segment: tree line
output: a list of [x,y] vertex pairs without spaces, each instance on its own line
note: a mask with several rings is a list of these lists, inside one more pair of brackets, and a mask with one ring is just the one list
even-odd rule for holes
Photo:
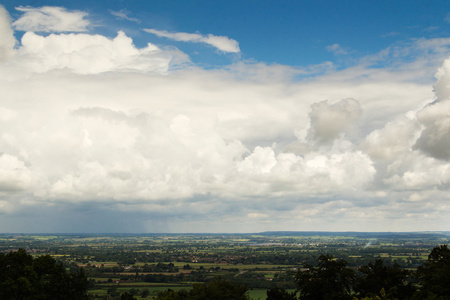
[[[291,292],[279,286],[275,286],[267,291],[267,300],[379,300],[383,299],[414,300],[443,300],[450,299],[450,250],[445,244],[432,249],[426,261],[415,270],[409,270],[402,268],[396,263],[391,264],[379,259],[357,268],[350,268],[346,260],[336,258],[331,255],[324,254],[318,256],[314,264],[305,263],[294,275],[297,290]],[[49,299],[60,299],[77,300],[90,299],[87,293],[88,281],[82,267],[68,272],[64,266],[49,255],[44,255],[35,258],[22,249],[18,251],[0,255],[0,299],[20,300]],[[232,300],[249,299],[248,289],[245,285],[215,278],[207,282],[194,284],[192,289],[175,291],[168,289],[158,295],[157,300]],[[122,293],[121,299],[135,299],[128,293]]]
[[[267,300],[388,300],[425,300],[445,300],[450,299],[450,251],[446,244],[434,248],[428,256],[428,260],[414,271],[403,269],[397,263],[389,264],[379,259],[355,269],[349,267],[347,261],[342,259],[337,259],[331,255],[319,255],[314,266],[305,262],[302,269],[296,272],[295,277],[297,289],[291,292],[279,287],[274,287],[267,291]],[[196,284],[191,291],[183,290],[178,291],[168,290],[158,296],[157,300],[205,300],[209,299],[226,300],[234,299],[239,300],[249,299],[246,286],[217,278],[204,284]]]
[[[332,299],[340,300],[363,299],[412,299],[416,300],[429,299],[450,299],[450,251],[446,244],[432,249],[426,262],[414,271],[403,269],[396,263],[390,265],[380,259],[356,269],[349,268],[345,260],[336,259],[328,255],[319,255],[316,266],[305,265],[303,270],[299,271],[295,276],[299,294],[301,300]],[[292,295],[292,297],[283,299],[298,299]]]

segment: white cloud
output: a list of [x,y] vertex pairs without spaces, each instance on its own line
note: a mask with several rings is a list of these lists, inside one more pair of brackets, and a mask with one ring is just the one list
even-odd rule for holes
[[108,11],[114,16],[120,19],[122,19],[138,23],[140,23],[140,20],[135,18],[129,17],[129,12],[125,10],[116,11],[110,10]]
[[61,7],[46,6],[38,8],[20,6],[15,9],[24,13],[20,18],[12,23],[13,27],[17,30],[25,31],[44,32],[82,32],[86,31],[91,22],[84,18],[88,15],[86,12],[78,11],[70,11]]
[[437,159],[450,160],[450,118],[449,114],[450,110],[450,105],[442,105],[441,103],[437,103],[435,108],[433,107],[427,108],[420,112],[418,116],[420,121],[425,127],[415,145],[415,148],[422,150],[425,153]]
[[355,122],[355,120],[359,118],[361,114],[361,108],[359,102],[353,99],[345,99],[336,103],[329,105],[326,100],[316,103],[311,106],[312,110],[310,114],[311,125],[309,131],[308,136],[313,142],[317,142],[320,144],[326,144],[332,142]]
[[326,47],[327,51],[331,52],[336,55],[344,55],[348,54],[348,51],[344,48],[338,44],[333,44]]
[[384,38],[390,38],[395,37],[400,35],[400,33],[398,32],[389,32],[387,33],[382,35],[381,37]]
[[248,216],[250,218],[260,219],[261,218],[267,218],[268,216],[267,214],[259,213],[249,213]]
[[447,59],[443,64],[436,74],[437,81],[434,87],[437,98],[437,100],[427,106],[422,110],[418,112],[417,117],[421,124],[425,127],[415,145],[415,148],[420,150],[434,158],[450,161],[450,59]]
[[175,50],[167,50],[163,51],[156,46],[149,43],[146,48],[138,49],[134,46],[132,40],[122,32],[118,32],[117,36],[112,40],[100,35],[76,34],[52,34],[46,37],[38,35],[32,32],[26,32],[22,38],[21,46],[18,50],[17,63],[26,66],[28,70],[42,73],[50,70],[66,68],[80,74],[95,74],[112,71],[133,71],[166,73],[174,62],[178,61],[180,63],[188,61],[187,56],[179,51]]
[[376,129],[369,134],[362,145],[363,149],[376,161],[384,161],[386,160],[391,161],[401,159],[402,155],[410,150],[414,144],[422,128],[417,120],[409,118],[406,116],[401,116],[396,119],[388,123],[381,129]]
[[440,28],[437,26],[430,26],[425,28],[421,31],[427,32],[430,32],[438,30]]
[[448,60],[445,60],[442,66],[437,71],[435,76],[437,80],[434,86],[434,89],[439,102],[446,101],[450,101],[450,82],[449,84],[450,78],[450,59],[446,59]]
[[10,19],[7,11],[0,5],[0,42],[1,40],[0,47],[0,62],[12,56],[13,54],[13,49],[15,45],[16,41],[13,34],[13,31],[10,26]]
[[177,41],[199,43],[204,43],[212,46],[223,52],[235,53],[239,53],[240,51],[238,42],[225,36],[216,36],[211,34],[205,35],[195,33],[173,32],[169,32],[164,30],[148,29],[144,29],[146,32]]
[[269,147],[264,148],[260,147],[256,147],[253,153],[247,157],[239,164],[238,169],[239,172],[259,174],[265,174],[270,173],[271,170],[277,163],[273,149]]
[[[432,66],[448,45],[448,40],[420,40],[406,51],[392,49],[351,68],[337,70],[329,63],[303,69],[280,65],[240,62],[223,69],[205,70],[195,66],[182,67],[189,57],[175,49],[163,49],[151,44],[137,49],[130,37],[121,32],[114,38],[83,33],[41,35],[27,31],[16,51],[10,38],[0,64],[0,201],[1,225],[11,224],[17,214],[37,210],[45,216],[74,213],[74,208],[82,210],[76,217],[103,214],[105,220],[119,212],[126,214],[148,229],[202,231],[206,222],[209,230],[245,231],[264,228],[268,230],[353,230],[356,223],[361,229],[376,230],[434,229],[436,223],[447,229],[449,176],[450,164],[448,160],[449,62],[445,62],[436,75],[435,94],[432,90]],[[412,63],[369,69],[367,61],[389,60],[390,55],[413,57]],[[8,16],[0,13],[0,34],[12,38]],[[206,36],[181,34],[177,39],[202,40]],[[410,215],[421,220],[411,226]],[[309,75],[304,81],[295,78]]]
[[450,23],[450,13],[447,13],[444,19],[445,19],[446,22]]
[[0,192],[22,190],[28,188],[31,181],[31,173],[29,169],[25,166],[24,162],[20,160],[16,157],[12,155],[6,154],[0,154]]

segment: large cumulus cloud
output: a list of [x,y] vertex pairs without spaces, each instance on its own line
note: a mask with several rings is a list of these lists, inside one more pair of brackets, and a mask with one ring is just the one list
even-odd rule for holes
[[447,59],[443,64],[436,74],[437,81],[435,85],[435,91],[437,98],[434,102],[430,104],[418,113],[418,119],[424,127],[424,129],[415,146],[416,148],[421,150],[425,153],[435,158],[448,161],[450,158],[450,59]]
[[[258,63],[239,62],[224,69],[204,70],[191,64],[188,56],[175,48],[162,48],[149,43],[145,48],[137,48],[130,37],[121,31],[113,38],[87,33],[55,33],[43,35],[31,28],[14,27],[28,30],[16,48],[7,13],[3,9],[0,13],[0,36],[5,38],[0,46],[0,212],[8,216],[28,215],[34,207],[47,207],[47,211],[60,212],[69,206],[77,217],[107,211],[104,216],[116,216],[118,212],[137,217],[142,230],[200,230],[206,221],[212,231],[224,230],[224,224],[235,224],[226,231],[275,229],[354,230],[354,224],[367,224],[367,230],[400,230],[422,209],[423,225],[441,221],[449,213],[447,191],[450,183],[448,105],[450,64],[447,60],[436,75],[435,94],[414,61],[400,69],[371,69],[363,65],[336,72],[328,64],[304,69]],[[86,20],[88,15],[78,13],[78,21]],[[294,79],[298,74],[311,77],[306,80]],[[33,17],[31,8],[26,8],[25,17]],[[171,219],[171,228],[165,226],[163,219]],[[426,203],[431,197],[435,200],[434,207]],[[56,15],[66,10],[52,10]]]
[[330,105],[326,100],[312,105],[312,110],[310,114],[311,124],[308,135],[311,140],[320,144],[324,144],[331,143],[348,129],[361,114],[361,109],[358,101],[351,99],[345,99]]
[[[368,134],[361,146],[370,156],[377,167],[377,176],[373,184],[379,188],[400,193],[405,201],[414,201],[424,202],[429,201],[430,197],[446,199],[445,192],[450,184],[450,165],[448,161],[450,157],[449,146],[450,137],[449,116],[450,108],[448,99],[449,91],[449,80],[448,73],[449,59],[446,59],[435,75],[437,80],[434,86],[435,97],[398,116],[381,128],[375,130]],[[407,190],[418,191],[414,194],[410,194]],[[436,203],[441,203],[437,199]]]
[[76,73],[83,74],[95,74],[103,72],[118,71],[127,71],[127,70],[164,73],[174,64],[187,62],[188,58],[178,50],[171,50],[163,51],[156,46],[149,43],[144,49],[137,49],[133,44],[132,40],[122,32],[118,32],[118,35],[112,40],[100,35],[76,34],[52,34],[46,37],[30,32],[26,32],[22,38],[21,45],[16,56],[16,63],[30,71],[43,73],[50,70],[67,68]]

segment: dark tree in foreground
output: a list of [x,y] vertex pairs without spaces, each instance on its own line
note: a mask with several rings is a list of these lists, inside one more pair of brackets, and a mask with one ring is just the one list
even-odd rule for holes
[[381,291],[384,290],[383,294],[389,299],[410,299],[415,291],[410,279],[411,272],[400,268],[400,266],[396,263],[389,265],[385,264],[382,259],[378,259],[373,262],[359,268],[360,275],[355,286],[355,292],[361,297],[373,297],[380,294]]
[[[298,271],[295,276],[301,300],[328,300],[353,299],[374,300],[388,299],[395,300],[413,299],[418,300],[450,300],[450,250],[445,244],[433,249],[429,255],[427,261],[414,272],[403,269],[397,264],[387,265],[380,259],[359,268],[358,277],[352,269],[347,267],[347,261],[336,259],[330,255],[320,255],[317,260],[316,266],[305,264],[303,270]],[[295,293],[288,293],[285,289],[273,288],[267,292],[268,300],[291,300],[296,299]]]
[[135,300],[138,299],[132,296],[134,295],[132,295],[128,292],[124,292],[126,293],[122,293],[121,296],[120,300]]
[[317,260],[317,266],[313,266],[306,264],[304,266],[304,270],[298,271],[295,277],[296,279],[301,300],[341,300],[352,299],[352,289],[355,279],[355,272],[346,265],[348,264],[345,260],[337,259],[330,255],[320,255]]
[[23,249],[19,249],[19,251],[6,254],[0,254],[0,299],[20,300],[31,299],[79,300],[88,299],[87,292],[87,279],[82,268],[71,274],[67,273],[62,264],[57,263],[55,259],[48,255],[42,256],[35,258],[28,254]]
[[420,266],[416,272],[417,279],[421,287],[417,295],[416,299],[450,299],[450,249],[448,249],[447,245],[440,245],[442,246],[436,247],[432,250],[423,266]]
[[175,291],[171,289],[169,289],[162,292],[158,293],[157,300],[184,300],[188,299],[188,294],[187,290],[182,289],[184,290]]
[[144,288],[142,291],[140,296],[142,297],[140,298],[145,298],[149,296],[150,294],[150,292],[148,288]]
[[296,293],[297,292],[292,292],[290,293],[285,290],[286,289],[281,289],[277,287],[276,287],[267,291],[267,296],[266,300],[297,300]]
[[192,289],[188,291],[185,290],[175,291],[169,289],[164,292],[159,294],[157,298],[159,300],[212,300],[210,299],[219,300],[247,300],[250,298],[247,294],[248,288],[239,284],[236,284],[229,281],[223,280],[219,278],[215,278],[209,282],[202,284],[194,284]]

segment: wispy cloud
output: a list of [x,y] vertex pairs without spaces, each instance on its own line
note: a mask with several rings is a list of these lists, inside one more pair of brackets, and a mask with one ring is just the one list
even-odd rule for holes
[[387,33],[382,35],[381,37],[384,38],[391,38],[397,36],[401,35],[400,34],[399,32],[389,32]]
[[90,23],[86,18],[88,14],[85,12],[74,10],[70,11],[61,7],[44,6],[39,8],[19,6],[15,9],[24,13],[21,17],[12,24],[15,30],[41,32],[85,32]]
[[422,31],[427,32],[431,32],[435,31],[439,29],[439,27],[435,26],[430,26],[428,27],[423,29]]
[[130,12],[126,11],[128,10],[123,10],[117,11],[109,10],[110,14],[118,18],[118,19],[122,19],[138,23],[142,22],[139,19],[135,18],[129,17]]
[[348,51],[344,48],[338,44],[333,44],[326,47],[326,49],[330,52],[334,53],[336,55],[344,55],[348,54]]
[[450,13],[447,13],[445,17],[445,21],[449,23],[450,23]]
[[162,37],[177,41],[197,43],[204,43],[212,46],[223,52],[235,53],[239,53],[240,51],[239,45],[237,41],[229,38],[225,36],[217,36],[210,34],[205,35],[197,33],[173,32],[169,32],[164,30],[148,29],[142,29],[145,31],[152,34]]

